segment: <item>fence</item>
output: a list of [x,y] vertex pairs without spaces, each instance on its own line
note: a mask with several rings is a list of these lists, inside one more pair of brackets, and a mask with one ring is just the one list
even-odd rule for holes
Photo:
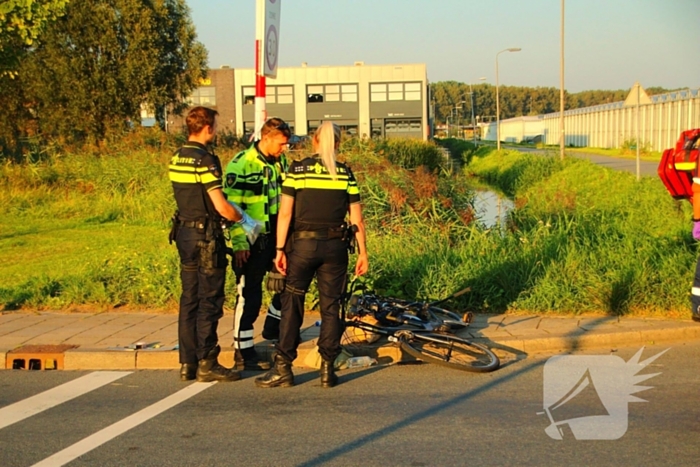
[[[606,148],[620,148],[625,141],[636,140],[637,106],[624,106],[624,101],[590,107],[564,111],[565,135],[565,145],[570,146]],[[700,127],[700,89],[695,89],[650,96],[652,103],[639,106],[639,139],[643,146],[659,152],[674,145],[681,131]],[[559,145],[559,124],[560,113],[543,114],[543,132],[545,144]],[[500,132],[503,139],[503,126]]]

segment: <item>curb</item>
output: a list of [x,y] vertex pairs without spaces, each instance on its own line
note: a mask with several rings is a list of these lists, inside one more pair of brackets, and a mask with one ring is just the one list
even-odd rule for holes
[[[510,338],[490,339],[486,337],[478,337],[470,340],[486,344],[500,357],[510,357],[530,353],[563,352],[629,345],[651,345],[662,342],[677,342],[700,339],[700,325],[695,325],[661,329],[633,330],[628,331],[525,339],[516,337]],[[127,351],[83,348],[77,348],[64,351],[64,370],[165,370],[176,369],[180,367],[178,351],[139,350]],[[399,347],[392,343],[379,344],[347,345],[343,347],[354,356],[369,356],[376,359],[380,364],[388,364],[414,360],[412,356],[405,354]],[[312,339],[301,344],[298,350],[298,356],[294,363],[295,367],[306,368],[305,359],[315,346],[317,339]],[[264,359],[271,360],[274,347],[270,342],[256,344],[257,353]],[[233,367],[233,348],[222,348],[219,360],[225,367]],[[0,357],[4,363],[12,349],[0,348]],[[11,361],[6,368],[11,369]]]
[[582,350],[635,344],[650,345],[661,342],[696,340],[700,339],[700,324],[673,328],[623,331],[574,336],[562,336],[543,338],[522,339],[518,337],[493,340],[486,338],[474,338],[473,341],[493,345],[497,353],[501,346],[514,351],[529,353]]

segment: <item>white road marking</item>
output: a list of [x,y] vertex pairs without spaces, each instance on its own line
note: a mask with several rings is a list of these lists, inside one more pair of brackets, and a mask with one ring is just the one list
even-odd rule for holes
[[157,402],[126,418],[121,420],[51,456],[37,463],[33,467],[59,467],[68,463],[120,435],[203,391],[212,386],[216,382],[208,383],[201,383],[197,382]]
[[20,401],[0,409],[0,429],[4,428],[39,413],[113,382],[133,372],[100,371],[91,373],[36,395]]

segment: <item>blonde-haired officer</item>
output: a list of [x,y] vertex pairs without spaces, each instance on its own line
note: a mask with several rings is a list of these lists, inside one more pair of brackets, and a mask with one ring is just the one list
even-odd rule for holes
[[[304,313],[305,295],[314,276],[317,280],[321,313],[321,325],[318,346],[322,357],[321,372],[321,387],[333,387],[337,381],[333,364],[341,349],[340,340],[342,329],[339,314],[340,301],[345,287],[348,264],[348,239],[355,234],[359,251],[354,273],[361,276],[367,272],[368,260],[359,191],[355,177],[347,166],[336,161],[336,152],[340,144],[341,128],[330,122],[325,122],[317,130],[312,141],[316,155],[291,164],[282,188],[282,197],[278,221],[275,266],[286,278],[285,292],[282,296],[282,317],[273,368],[255,381],[258,387],[292,386],[295,380],[290,366],[296,357]],[[357,227],[356,235],[345,222],[349,212],[350,224]]]

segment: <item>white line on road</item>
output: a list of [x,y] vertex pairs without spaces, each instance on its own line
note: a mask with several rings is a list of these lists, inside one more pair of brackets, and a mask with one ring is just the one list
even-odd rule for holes
[[124,419],[119,421],[57,453],[37,463],[33,467],[59,467],[64,465],[133,428],[205,390],[216,383],[195,383],[165,398]]
[[4,428],[39,413],[113,382],[133,372],[102,371],[91,373],[41,393],[0,409],[0,429]]

